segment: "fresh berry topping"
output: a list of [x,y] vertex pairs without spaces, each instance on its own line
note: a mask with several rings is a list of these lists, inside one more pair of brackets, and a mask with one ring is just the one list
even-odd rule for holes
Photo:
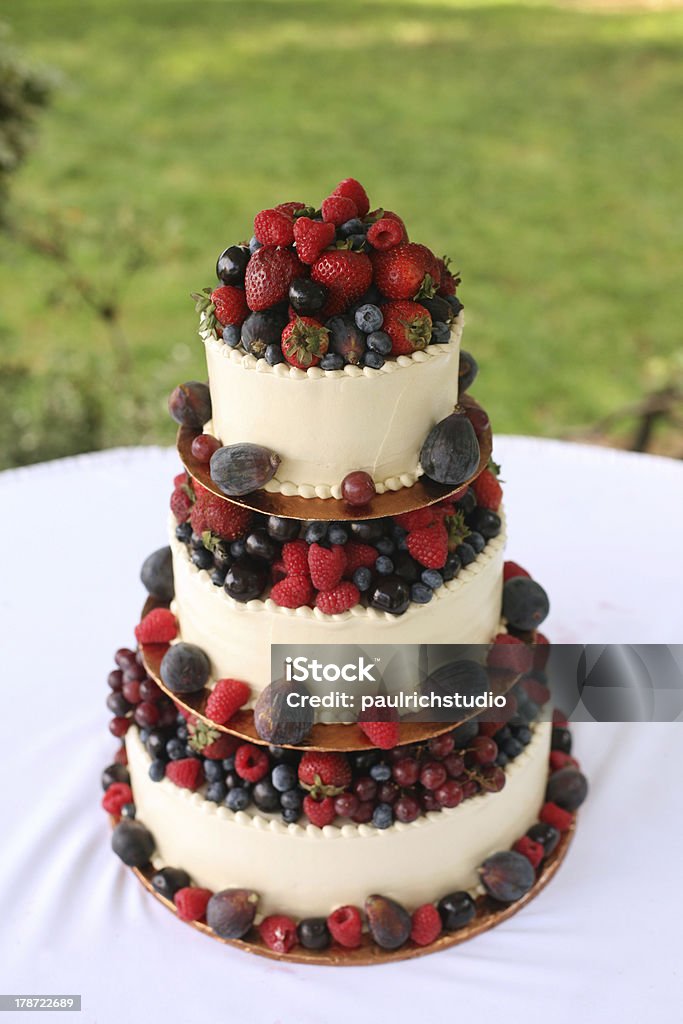
[[527,696],[536,704],[540,707],[544,706],[550,698],[550,692],[549,688],[533,676],[529,676],[521,680],[521,686]]
[[326,322],[330,333],[329,340],[329,354],[341,357],[343,362],[352,365],[359,365],[363,363],[366,352],[366,338],[364,334],[358,327],[352,317],[348,315],[339,315],[333,317]]
[[315,221],[308,217],[302,216],[297,219],[294,224],[294,235],[298,257],[304,263],[309,265],[314,264],[323,251],[333,244],[335,237],[335,228],[333,223],[326,223]]
[[513,846],[513,850],[521,854],[527,858],[535,870],[538,867],[545,855],[544,847],[540,843],[535,841],[528,836],[524,836],[516,841]]
[[297,317],[286,325],[281,335],[282,351],[287,362],[296,367],[306,369],[317,364],[327,351],[329,342],[329,330],[318,321],[309,316]]
[[282,559],[287,573],[291,575],[310,575],[308,560],[308,546],[303,539],[299,539],[286,542],[283,546],[282,551]]
[[192,757],[188,757],[168,762],[166,769],[166,777],[179,787],[195,791],[204,782],[204,776],[202,763],[198,758]]
[[377,221],[368,229],[367,236],[369,242],[376,250],[385,251],[390,249],[400,244],[403,240],[404,230],[402,222],[392,217],[383,217]]
[[406,541],[409,553],[423,566],[430,569],[440,569],[445,565],[448,554],[448,531],[442,523],[434,523],[433,525],[411,530],[408,535]]
[[439,902],[437,907],[445,930],[449,932],[455,931],[463,927],[471,921],[476,915],[476,906],[474,901],[468,893],[463,891],[457,891],[444,896]]
[[549,856],[556,848],[560,840],[560,833],[558,829],[552,825],[541,821],[531,826],[526,835],[533,841],[540,844],[543,848],[545,857]]
[[[414,299],[423,289],[426,294],[434,294],[434,279],[432,275],[435,268],[432,255],[425,247],[410,243],[403,243],[389,248],[386,252],[376,251],[371,255],[374,271],[374,282],[384,296],[390,299]],[[427,280],[428,271],[432,272]]]
[[342,481],[341,488],[342,498],[350,505],[354,507],[359,507],[367,505],[376,494],[376,487],[373,478],[367,473],[363,471],[355,471],[346,475]]
[[430,902],[419,907],[412,913],[410,939],[419,946],[426,946],[434,942],[441,932],[442,928],[441,918],[437,908]]
[[383,329],[390,337],[392,341],[391,356],[410,355],[415,351],[425,349],[429,344],[431,338],[432,328],[431,316],[427,310],[417,302],[407,301],[396,301],[385,304],[382,308],[384,318]]
[[189,519],[194,503],[194,497],[188,485],[183,484],[175,488],[171,495],[170,504],[170,508],[178,524],[185,523]]
[[549,764],[551,772],[557,772],[566,767],[578,768],[579,766],[575,758],[568,754],[558,750],[553,750],[550,755]]
[[340,614],[349,610],[359,603],[360,593],[355,584],[349,581],[339,583],[330,589],[318,593],[315,602],[316,607],[325,614],[329,615]]
[[116,817],[120,817],[123,807],[127,804],[131,803],[133,799],[132,792],[129,785],[124,782],[115,782],[109,786],[102,799],[101,805],[106,812]]
[[204,919],[208,903],[212,895],[211,890],[191,886],[187,886],[176,891],[173,900],[179,917],[186,922],[196,922]]
[[395,517],[395,522],[409,532],[432,525],[436,520],[436,512],[433,506],[426,506],[426,507],[402,514]]
[[157,608],[149,612],[135,628],[135,637],[140,645],[156,644],[167,644],[176,637],[178,631],[175,617],[169,609]]
[[503,494],[502,489],[496,475],[491,468],[487,468],[482,472],[472,484],[477,500],[478,505],[484,508],[497,512],[500,507]]
[[232,541],[237,539],[245,533],[251,521],[252,515],[251,511],[238,505],[220,498],[203,488],[197,495],[197,499],[192,510],[190,519],[194,533],[200,536],[207,531],[225,540]]
[[115,827],[112,834],[112,850],[127,866],[136,867],[143,867],[148,863],[155,848],[154,838],[147,828],[139,822],[124,818]]
[[221,442],[216,438],[209,434],[202,433],[193,438],[191,445],[191,450],[193,457],[203,464],[208,464],[213,453],[221,447]]
[[398,745],[400,734],[400,726],[398,720],[381,721],[359,720],[357,724],[373,745],[381,749],[388,750]]
[[397,575],[381,576],[370,594],[370,605],[379,611],[394,615],[402,615],[410,606],[411,595],[410,587],[406,581]]
[[352,200],[355,205],[357,211],[357,215],[362,218],[367,215],[370,207],[367,194],[363,186],[356,180],[352,178],[346,178],[339,183],[333,191],[332,195],[343,196]]
[[535,671],[543,671],[547,664],[550,654],[550,643],[547,637],[538,631],[536,631],[534,637],[534,661],[533,666]]
[[334,315],[361,297],[371,284],[373,271],[371,262],[366,254],[349,250],[331,250],[323,253],[311,267],[311,276],[313,280],[326,286],[330,292],[326,310],[328,316]]
[[533,661],[533,652],[523,641],[508,634],[499,634],[494,638],[494,642],[489,651],[487,657],[487,663],[489,667],[507,670],[522,674],[530,671]]
[[308,576],[292,574],[277,582],[271,589],[270,597],[279,607],[296,608],[308,605],[312,602],[314,594],[313,586]]
[[572,825],[574,817],[572,813],[560,807],[556,804],[552,802],[546,802],[543,806],[539,815],[540,821],[546,824],[554,827],[561,833],[566,832]]
[[316,800],[324,796],[335,796],[342,792],[350,786],[352,776],[349,762],[346,756],[340,753],[311,751],[304,753],[298,768],[298,776],[299,782]]
[[314,542],[308,549],[308,565],[313,585],[320,591],[330,590],[339,583],[346,567],[346,557],[344,545],[334,544],[329,548],[325,548]]
[[270,246],[260,248],[252,254],[246,269],[245,280],[246,297],[249,308],[256,311],[266,309],[287,299],[289,288],[295,277],[301,276],[304,268],[291,250]]
[[215,317],[222,326],[231,325],[241,325],[248,315],[249,311],[247,304],[244,289],[232,286],[221,286],[212,292],[210,298],[215,307]]
[[321,828],[331,824],[334,820],[335,816],[334,800],[329,796],[317,801],[313,796],[307,795],[303,801],[303,810],[312,825]]
[[[196,749],[201,752],[202,756],[206,759],[216,761],[221,761],[233,755],[236,749],[239,744],[239,740],[234,736],[223,733],[216,734],[217,730],[206,729],[206,733],[210,740],[202,745],[197,744]],[[196,732],[190,741],[190,745],[194,747],[197,736]]]
[[351,540],[344,547],[346,558],[346,566],[344,572],[345,577],[352,577],[356,570],[361,567],[370,569],[374,568],[378,555],[377,549],[370,545]]
[[323,221],[331,223],[338,227],[357,216],[358,212],[355,202],[351,198],[341,195],[333,195],[323,200],[321,209]]
[[257,214],[254,220],[254,235],[262,246],[289,246],[294,240],[294,233],[293,229],[294,223],[292,213],[282,206],[272,209],[266,209]]
[[233,716],[248,700],[250,696],[250,688],[248,684],[239,680],[228,678],[217,681],[207,700],[205,711],[208,718],[217,723],[223,725],[227,723]]
[[549,780],[546,793],[546,800],[556,805],[566,812],[573,813],[581,806],[587,796],[588,786],[585,776],[574,767],[568,766],[552,773]]
[[533,631],[544,621],[549,611],[549,602],[546,592],[536,581],[520,576],[508,580],[504,585],[503,592],[502,615],[513,628],[522,631]]
[[167,866],[158,871],[152,876],[151,883],[155,892],[167,899],[172,901],[176,892],[182,888],[190,886],[190,878],[187,872],[183,870]]
[[239,746],[235,754],[235,770],[239,777],[250,783],[255,783],[261,780],[267,773],[269,769],[268,755],[265,750],[252,744],[247,743]]
[[499,902],[508,903],[516,902],[530,891],[535,881],[535,871],[527,857],[516,851],[512,850],[495,853],[486,859],[479,870],[481,882],[489,895]]
[[360,947],[362,937],[362,920],[360,912],[356,906],[347,905],[336,909],[327,917],[327,925],[334,941],[345,948],[351,949]]
[[517,577],[523,577],[530,578],[530,574],[524,569],[516,563],[512,561],[505,561],[503,573],[504,582],[506,582],[510,579]]
[[297,943],[298,938],[296,925],[292,919],[283,915],[270,915],[263,920],[258,927],[259,933],[263,941],[269,948],[278,953],[288,953]]
[[327,290],[324,286],[306,278],[297,278],[292,283],[289,290],[290,312],[289,319],[294,319],[296,315],[307,315],[316,316],[321,312],[327,299]]

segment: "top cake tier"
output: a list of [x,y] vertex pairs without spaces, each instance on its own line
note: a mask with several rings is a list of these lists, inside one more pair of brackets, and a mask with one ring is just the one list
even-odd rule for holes
[[340,483],[348,473],[361,469],[373,478],[378,493],[412,486],[421,473],[418,454],[433,425],[451,413],[458,400],[458,369],[463,313],[451,324],[450,341],[389,360],[379,369],[346,363],[340,370],[325,371],[316,366],[304,370],[283,362],[273,365],[240,349],[232,348],[206,330],[201,332],[205,343],[212,405],[212,423],[207,429],[225,445],[247,441],[275,450],[281,459],[275,477],[265,485],[266,490],[310,498],[341,497]]

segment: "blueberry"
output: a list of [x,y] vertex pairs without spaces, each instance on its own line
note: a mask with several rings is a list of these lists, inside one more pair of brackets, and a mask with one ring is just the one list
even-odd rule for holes
[[450,340],[450,336],[451,330],[449,324],[442,321],[435,321],[432,326],[432,332],[430,340],[430,344],[448,344]]
[[150,732],[149,728],[140,728],[139,731],[139,735],[140,741],[144,744],[146,744],[149,738]]
[[140,578],[148,593],[153,597],[163,602],[170,602],[174,596],[174,583],[171,551],[170,547],[166,546],[151,553],[144,561],[140,573]]
[[495,759],[495,765],[499,767],[504,768],[509,762],[509,757],[503,750],[499,750]]
[[233,755],[221,761],[221,767],[226,773],[234,771],[235,765],[235,756]]
[[168,900],[173,900],[174,895],[178,890],[189,886],[191,883],[190,877],[185,870],[171,867],[164,867],[153,875],[151,882],[153,889],[162,896]]
[[200,550],[204,549],[204,545],[202,536],[193,532],[192,533],[190,539],[190,545],[192,550]]
[[392,522],[390,529],[391,538],[393,539],[397,546],[407,537],[407,533],[406,529],[395,522]]
[[227,569],[215,569],[210,575],[211,582],[215,586],[221,587],[224,586]]
[[230,553],[234,559],[238,559],[244,556],[246,551],[245,542],[243,539],[239,539],[232,542],[230,546]]
[[280,343],[271,343],[266,347],[264,357],[267,364],[271,366],[274,366],[280,363],[284,362],[284,357]]
[[470,922],[476,914],[476,906],[471,896],[467,892],[459,891],[444,896],[438,903],[437,907],[445,931],[456,931]]
[[529,860],[521,854],[515,851],[503,851],[492,855],[485,860],[480,869],[480,875],[481,881],[488,894],[498,901],[505,903],[512,903],[523,897],[532,887],[535,881],[535,872]]
[[367,240],[364,234],[354,234],[349,236],[347,240],[350,244],[352,250],[357,251],[361,251],[367,249]]
[[117,763],[113,763],[104,770],[101,778],[103,790],[107,790],[113,783],[124,783],[129,784],[130,780],[129,773],[127,767]]
[[157,782],[161,781],[165,775],[166,766],[164,761],[160,759],[151,760],[148,771],[149,776],[152,781]]
[[209,784],[206,791],[206,799],[215,803],[222,803],[226,797],[228,791],[223,781],[214,781]]
[[343,223],[338,229],[337,234],[343,239],[347,238],[353,235],[358,235],[366,233],[368,229],[368,225],[364,224],[360,218],[353,218]]
[[370,334],[374,332],[379,331],[383,324],[383,314],[381,310],[378,306],[369,303],[361,306],[356,310],[354,318],[357,327],[366,334]]
[[191,558],[192,562],[198,569],[207,570],[213,567],[214,563],[213,554],[204,547],[193,550]]
[[326,536],[328,529],[328,525],[326,522],[314,521],[309,524],[305,533],[305,539],[307,544],[320,543]]
[[532,736],[531,730],[526,726],[521,726],[516,731],[516,740],[524,746],[528,745],[531,740]]
[[549,603],[547,595],[543,588],[535,581],[526,577],[518,576],[510,579],[504,584],[503,593],[502,615],[513,628],[525,631],[536,629],[545,619],[549,611]]
[[184,758],[186,746],[182,741],[175,737],[166,742],[166,754],[170,760],[178,760]]
[[383,356],[387,356],[391,353],[392,345],[391,337],[385,332],[381,331],[374,331],[367,336],[367,348]]
[[254,235],[249,242],[249,249],[252,254],[262,247],[261,243],[257,239]]
[[386,576],[391,575],[394,571],[394,564],[391,558],[386,555],[380,555],[375,562],[375,570],[381,575]]
[[447,557],[446,562],[441,571],[444,581],[447,582],[455,578],[456,578],[462,567],[461,560],[456,552],[450,552]]
[[477,505],[477,501],[475,493],[471,487],[469,487],[465,493],[456,503],[456,508],[466,516],[470,514]]
[[342,525],[334,522],[328,529],[328,539],[331,544],[336,545],[345,545],[349,539],[347,529]]
[[432,588],[422,583],[413,583],[411,589],[411,599],[414,603],[421,604],[425,604],[432,600],[433,592]]
[[458,556],[463,567],[467,566],[476,560],[476,553],[473,547],[468,542],[463,542],[456,547],[456,553]]
[[331,937],[325,918],[306,918],[301,920],[297,927],[297,935],[300,943],[304,948],[316,950],[321,950],[325,949],[330,945]]
[[222,333],[222,339],[226,345],[232,348],[237,348],[241,342],[241,329],[238,325],[230,324],[224,327]]
[[362,594],[370,588],[372,581],[372,572],[368,567],[362,566],[354,571],[352,578],[353,583]]
[[470,528],[480,534],[486,540],[490,540],[498,536],[502,527],[500,516],[492,510],[477,506],[467,518],[467,523]]
[[225,800],[225,805],[234,812],[246,809],[250,802],[250,795],[247,789],[241,786],[230,789]]
[[342,355],[333,352],[331,353],[328,352],[320,361],[319,366],[322,369],[327,371],[338,370],[342,370],[344,366],[344,359]]
[[514,759],[523,751],[523,745],[518,740],[512,737],[510,739],[506,740],[502,748],[509,759]]
[[204,773],[208,782],[222,781],[225,773],[221,762],[209,759],[206,759],[204,766]]
[[393,810],[390,804],[382,803],[378,803],[373,812],[372,823],[376,828],[383,829],[390,827],[393,822]]
[[296,823],[301,815],[301,811],[296,808],[282,808],[281,815],[283,821],[288,824],[292,824]]
[[383,555],[392,555],[395,550],[395,543],[387,536],[379,538],[375,545],[379,553]]
[[260,810],[268,812],[280,809],[280,795],[271,782],[266,777],[255,784],[252,793],[252,799],[256,805]]
[[190,540],[192,533],[192,528],[189,522],[181,523],[176,526],[175,533],[176,538],[182,543],[187,544]]
[[148,863],[155,847],[155,843],[153,837],[147,828],[139,822],[132,820],[122,819],[112,832],[112,849],[126,866],[141,867]]
[[165,754],[165,750],[166,740],[164,734],[157,730],[151,730],[146,743],[146,749],[152,759],[163,758]]
[[432,569],[426,569],[422,571],[421,576],[422,583],[434,590],[442,586],[444,581],[442,574],[438,570]]
[[351,522],[349,525],[353,539],[363,543],[374,544],[383,535],[386,523],[386,520],[366,520],[359,522]]
[[363,358],[363,366],[373,369],[378,370],[384,366],[385,360],[383,356],[376,352],[372,351],[367,351]]
[[383,762],[379,762],[371,767],[369,774],[376,782],[386,782],[392,777],[392,770],[390,766]]
[[274,766],[271,776],[273,786],[278,792],[283,793],[291,789],[296,785],[297,779],[297,773],[294,767],[285,763],[281,763]]
[[303,803],[303,792],[297,788],[292,788],[282,793],[280,797],[280,804],[283,809],[300,811]]
[[473,548],[476,554],[482,553],[486,545],[486,542],[482,535],[476,531],[470,531],[466,539],[466,543]]

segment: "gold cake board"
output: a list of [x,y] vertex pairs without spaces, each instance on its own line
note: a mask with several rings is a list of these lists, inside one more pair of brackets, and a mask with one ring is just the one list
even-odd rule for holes
[[[216,935],[204,922],[190,922],[192,927],[218,941],[246,952],[285,962],[322,966],[364,966],[395,962],[418,957],[448,949],[470,940],[506,921],[530,903],[553,878],[566,856],[576,828],[576,815],[570,829],[562,835],[557,847],[544,863],[531,890],[519,900],[511,904],[498,904],[487,896],[479,896],[476,902],[477,914],[471,923],[454,932],[443,934],[428,946],[419,946],[409,941],[397,950],[384,950],[374,943],[368,933],[364,932],[361,946],[355,949],[345,949],[334,944],[327,949],[318,951],[306,949],[298,945],[289,953],[281,954],[272,950],[258,937],[252,940],[225,940]],[[133,873],[147,890],[153,894],[165,907],[177,915],[176,905],[152,889],[151,880],[156,870],[151,867],[145,869],[131,868]]]

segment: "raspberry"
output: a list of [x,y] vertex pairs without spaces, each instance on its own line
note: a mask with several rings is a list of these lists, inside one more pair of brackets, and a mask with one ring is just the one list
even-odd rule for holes
[[292,215],[299,210],[305,209],[306,204],[301,202],[292,201],[283,203],[277,205],[275,209],[287,212]]
[[552,802],[547,802],[543,806],[539,815],[539,821],[555,826],[561,833],[566,832],[570,827],[573,821],[573,815],[569,812],[561,808],[556,804]]
[[310,580],[307,576],[299,575],[290,575],[276,583],[271,589],[270,596],[275,603],[282,607],[295,608],[310,604],[313,598],[314,590]]
[[[521,680],[521,687],[529,698],[540,707],[544,706],[550,698],[550,690],[543,683],[531,676]],[[532,650],[532,657],[534,652]]]
[[543,671],[547,664],[550,654],[550,643],[546,636],[538,631],[536,631],[534,637],[534,661],[533,666],[535,670]]
[[179,787],[195,791],[204,782],[204,776],[202,764],[199,759],[193,757],[189,757],[169,762],[166,767],[166,777]]
[[263,245],[288,246],[294,241],[293,221],[292,212],[282,207],[264,210],[257,214],[254,220],[254,234],[258,241]]
[[305,752],[298,768],[299,783],[315,797],[320,795],[331,796],[339,794],[350,786],[352,776],[350,764],[345,756],[340,753],[324,752],[312,752]]
[[133,801],[132,791],[128,784],[120,782],[116,782],[109,786],[102,799],[101,805],[106,812],[119,818],[124,805]]
[[308,563],[312,582],[316,589],[323,591],[330,590],[337,585],[341,579],[346,566],[346,557],[343,545],[334,545],[330,548],[325,548],[315,542],[308,548]]
[[322,216],[324,222],[330,222],[338,227],[347,221],[357,217],[358,211],[355,202],[351,199],[345,196],[337,195],[333,195],[323,200],[321,208]]
[[360,602],[360,591],[351,581],[341,582],[331,589],[317,594],[315,603],[317,608],[325,614],[329,615],[340,614],[349,610]]
[[184,471],[175,476],[173,480],[174,490],[184,485],[188,485],[190,483],[190,479],[187,473]]
[[477,478],[472,485],[474,491],[476,496],[478,505],[491,510],[497,512],[500,507],[503,495],[503,491],[497,478],[490,468],[486,468]]
[[345,545],[346,565],[344,573],[345,577],[351,578],[356,569],[361,567],[365,567],[373,569],[379,553],[376,548],[371,545],[355,541],[350,541]]
[[266,751],[252,744],[247,743],[239,746],[235,755],[235,770],[240,777],[246,781],[253,783],[257,782],[267,774],[269,767],[268,757]]
[[203,488],[197,495],[197,499],[190,515],[191,524],[195,533],[200,535],[207,530],[226,540],[232,541],[237,539],[245,533],[252,517],[251,511],[216,496]]
[[381,749],[388,750],[398,745],[400,733],[399,721],[363,721],[359,720],[358,725],[373,745]]
[[566,767],[570,767],[579,768],[579,764],[577,760],[568,754],[558,750],[554,750],[550,752],[549,764],[551,772],[554,772]]
[[335,229],[334,224],[317,222],[306,216],[301,216],[294,222],[294,231],[297,253],[301,261],[307,264],[313,264],[325,249],[333,243],[335,238]]
[[432,506],[426,506],[426,507],[409,512],[401,514],[395,517],[395,522],[401,526],[409,532],[415,530],[432,525],[436,520],[435,512]]
[[535,869],[540,865],[544,855],[544,849],[542,845],[525,835],[516,841],[513,846],[513,850],[521,854],[527,858]]
[[122,745],[117,751],[113,759],[115,763],[120,764],[126,766],[128,765],[128,760],[126,747]]
[[368,213],[370,206],[367,194],[363,186],[356,180],[352,178],[347,178],[338,183],[331,195],[347,197],[353,201],[357,209],[357,215],[362,218]]
[[308,555],[308,544],[302,539],[287,542],[283,545],[282,552],[282,559],[287,574],[309,576]]
[[426,946],[432,943],[440,935],[442,928],[441,918],[437,908],[430,902],[419,907],[412,913],[412,924],[410,937],[413,942],[420,946]]
[[381,251],[385,251],[399,244],[403,241],[403,235],[404,233],[402,224],[394,218],[388,218],[384,217],[372,224],[367,233],[368,240],[374,248]]
[[173,900],[179,917],[186,922],[200,921],[204,918],[207,906],[212,894],[211,890],[191,886],[187,886],[176,891]]
[[492,668],[498,668],[522,674],[531,670],[533,658],[533,654],[530,648],[521,640],[508,634],[498,634],[495,638],[492,646],[489,650],[487,658],[487,665]]
[[303,809],[311,824],[317,827],[321,828],[332,823],[335,817],[334,802],[332,797],[327,796],[320,800],[314,799],[311,795],[307,795],[303,801]]
[[174,490],[171,496],[170,503],[170,508],[178,524],[186,522],[190,515],[193,505],[193,501],[185,489],[185,485],[182,485]]
[[530,578],[530,574],[524,569],[516,563],[512,561],[506,561],[504,564],[503,577],[505,582],[510,579],[519,576]]
[[436,523],[431,526],[412,530],[407,537],[407,545],[409,553],[422,565],[426,568],[439,569],[443,567],[448,555],[448,532],[443,524]]
[[175,617],[168,609],[156,608],[149,612],[135,628],[135,637],[140,645],[154,644],[166,644],[176,637],[178,631]]
[[333,939],[344,948],[352,949],[360,946],[362,938],[362,920],[360,912],[356,906],[347,905],[336,909],[327,917],[327,925]]
[[221,725],[226,724],[241,707],[248,701],[250,694],[250,688],[247,683],[234,679],[220,679],[216,683],[208,698],[206,705],[206,715],[213,721]]
[[297,930],[294,921],[285,915],[271,915],[263,919],[258,929],[261,938],[269,948],[279,953],[288,953],[297,943]]

